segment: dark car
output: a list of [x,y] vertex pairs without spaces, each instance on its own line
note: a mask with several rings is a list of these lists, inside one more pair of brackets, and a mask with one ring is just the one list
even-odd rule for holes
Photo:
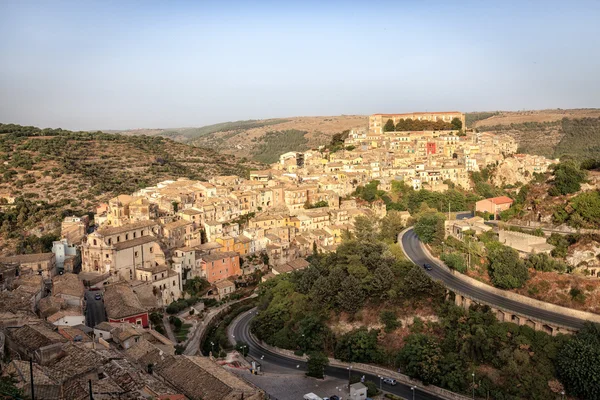
[[330,400],[340,400],[340,397],[336,395],[332,395],[334,396],[330,396],[329,399]]
[[427,263],[426,262],[423,266],[425,270],[430,271],[434,268],[433,267],[431,264]]
[[102,298],[101,294],[97,293],[97,295],[96,293],[94,297],[95,299],[96,300],[101,300]]

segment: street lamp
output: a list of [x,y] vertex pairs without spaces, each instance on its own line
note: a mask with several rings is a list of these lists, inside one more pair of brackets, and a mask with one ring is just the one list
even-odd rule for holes
[[212,349],[213,355],[215,351],[214,350],[215,343],[211,341],[210,343],[211,343]]
[[475,374],[473,371],[472,375],[473,381],[472,386],[473,384],[472,389],[472,396],[473,400],[475,399]]
[[561,399],[564,400],[565,393],[564,389],[562,392],[561,390]]
[[415,398],[416,386],[411,386],[412,395],[412,399],[415,400]]
[[351,365],[348,367],[347,368],[349,372],[348,385],[348,389],[350,389],[351,375],[352,366]]
[[380,381],[380,390],[382,390],[382,381],[383,377],[378,375],[378,377]]

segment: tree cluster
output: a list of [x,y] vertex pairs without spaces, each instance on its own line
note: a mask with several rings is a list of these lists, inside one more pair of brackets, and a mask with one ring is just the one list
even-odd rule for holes
[[557,196],[575,193],[581,190],[581,183],[585,182],[586,178],[586,171],[581,169],[578,165],[571,161],[566,161],[553,166],[552,168],[553,172],[553,177],[551,181],[551,186],[548,192],[550,196]]
[[395,125],[390,118],[383,127],[383,132],[400,131],[429,131],[452,130],[461,130],[463,127],[462,121],[458,118],[453,118],[450,123],[440,120],[436,121],[422,120],[414,120],[410,118],[405,119],[400,119]]

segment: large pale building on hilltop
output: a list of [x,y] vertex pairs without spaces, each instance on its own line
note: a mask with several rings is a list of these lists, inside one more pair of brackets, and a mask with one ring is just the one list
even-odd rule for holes
[[384,126],[389,119],[393,121],[395,126],[400,120],[413,119],[411,120],[437,121],[441,121],[449,123],[455,118],[459,118],[461,120],[463,128],[466,127],[465,113],[455,111],[450,111],[448,112],[419,112],[399,114],[374,114],[369,117],[369,133],[376,134],[382,134]]

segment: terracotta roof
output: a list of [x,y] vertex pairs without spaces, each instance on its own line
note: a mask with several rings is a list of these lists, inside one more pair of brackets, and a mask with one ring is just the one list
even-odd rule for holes
[[114,248],[118,251],[149,243],[158,241],[158,239],[153,236],[144,236],[130,240],[114,244]]
[[124,225],[123,226],[115,227],[108,226],[98,230],[97,233],[102,236],[106,236],[128,232],[132,230],[154,226],[159,224],[154,221],[148,220],[150,221],[141,221]]
[[188,225],[192,225],[192,223],[191,221],[183,220],[184,219],[168,223],[163,226],[163,228],[168,230],[180,228]]
[[501,204],[513,203],[515,201],[510,198],[506,196],[498,196],[500,197],[496,197],[487,199],[486,200],[490,201],[496,205]]
[[124,318],[135,315],[146,313],[147,311],[141,304],[138,298],[131,287],[125,284],[112,284],[105,287],[104,301],[107,315],[109,318],[118,319]]
[[242,398],[252,398],[257,397],[262,392],[252,386],[207,358],[203,357],[175,356],[170,356],[158,365],[155,371],[169,383],[186,395],[190,400],[224,400]]
[[27,254],[4,257],[0,257],[0,262],[6,262],[27,263],[40,262],[44,261],[48,261],[55,257],[54,253],[48,253]]
[[294,270],[298,270],[303,269],[309,266],[310,264],[309,262],[304,259],[300,258],[289,262],[288,261],[288,265],[290,265]]
[[30,352],[36,351],[41,347],[47,346],[56,343],[66,342],[67,340],[55,331],[53,326],[44,322],[39,322],[41,323],[25,325],[16,329],[9,329],[7,332],[12,341],[16,342],[23,348]]
[[83,298],[84,294],[84,287],[82,281],[80,281],[77,275],[70,273],[66,273],[64,274],[55,276],[52,280],[52,292],[53,296],[64,295],[68,295],[76,297]]
[[238,252],[234,252],[230,251],[231,252],[217,252],[210,254],[204,255],[202,256],[202,260],[206,262],[216,261],[220,259],[222,259],[239,256]]

